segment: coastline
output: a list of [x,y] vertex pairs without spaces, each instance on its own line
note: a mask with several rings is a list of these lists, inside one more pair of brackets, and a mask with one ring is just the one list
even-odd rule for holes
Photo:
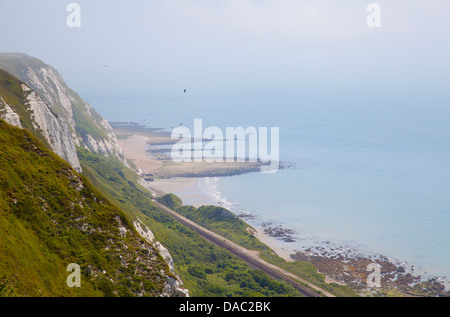
[[[241,214],[232,208],[226,208],[249,224],[256,232],[255,237],[260,241],[268,246],[281,258],[287,262],[302,261],[309,262],[317,268],[318,272],[324,275],[326,283],[331,283],[348,286],[363,296],[440,296],[447,295],[443,282],[434,277],[425,277],[414,275],[414,266],[379,254],[364,254],[347,246],[334,244],[329,241],[324,241],[313,247],[303,250],[298,250],[294,245],[295,238],[292,230],[270,223],[261,223],[255,215]],[[229,207],[229,202],[216,200],[201,186],[201,178],[172,178],[148,183],[161,194],[173,193],[181,198],[184,204],[199,207],[203,205],[220,205],[224,207]],[[370,289],[366,286],[368,274],[367,266],[373,263],[379,264],[382,268],[381,277],[383,287]]]
[[253,172],[259,172],[264,163],[260,162],[237,162],[213,162],[209,163],[203,162],[188,162],[175,163],[170,156],[170,150],[172,145],[176,143],[175,140],[171,139],[170,134],[160,129],[149,128],[140,125],[127,122],[112,122],[111,124],[118,139],[120,145],[124,151],[127,158],[135,167],[141,177],[150,181],[158,179],[189,178],[217,177],[238,175]]
[[[249,163],[189,163],[175,167],[172,163],[168,162],[168,158],[157,146],[163,146],[173,143],[168,132],[161,129],[145,127],[136,123],[128,122],[112,122],[111,125],[127,158],[134,166],[139,175],[146,180],[148,185],[156,195],[161,196],[167,193],[173,193],[183,199],[183,203],[197,208],[204,205],[219,205],[229,209],[228,203],[223,201],[223,197],[212,197],[205,184],[201,184],[201,180],[207,178],[230,176],[259,171],[261,164]],[[288,262],[293,262],[292,254],[294,250],[279,245],[277,238],[261,228],[255,228],[257,237],[262,242],[271,247],[276,254]],[[240,215],[244,220],[246,215]]]
[[[154,189],[158,191],[162,195],[169,193],[173,193],[182,199],[184,205],[191,205],[197,208],[206,205],[218,205],[225,208],[229,207],[227,202],[217,200],[212,197],[201,184],[201,178],[188,178],[178,177],[176,178],[156,180],[148,184]],[[263,228],[255,227],[255,237],[263,243],[267,245],[279,256],[287,262],[292,262],[296,261],[291,257],[296,251],[280,244],[276,237],[267,233]],[[246,215],[237,215],[245,221]]]
[[[404,296],[428,296],[447,295],[444,282],[440,279],[435,277],[423,277],[414,275],[414,266],[380,255],[364,255],[345,246],[336,246],[324,240],[321,245],[301,251],[291,246],[289,242],[294,242],[293,232],[288,228],[277,227],[269,223],[257,223],[256,216],[241,214],[233,209],[223,196],[211,194],[211,188],[205,185],[206,179],[223,176],[227,176],[258,171],[254,166],[249,166],[228,164],[224,171],[216,164],[197,163],[195,167],[192,162],[177,166],[168,161],[168,157],[159,146],[167,146],[171,141],[167,132],[156,129],[143,127],[136,124],[129,130],[115,126],[115,131],[126,156],[135,166],[137,170],[154,192],[161,196],[167,193],[174,193],[182,199],[184,204],[199,207],[203,205],[218,205],[229,209],[245,221],[249,220],[257,232],[256,237],[271,248],[279,256],[287,262],[299,260],[311,263],[324,275],[326,283],[335,283],[349,286],[363,295],[388,296],[395,296],[400,294]],[[366,285],[368,273],[367,266],[372,263],[377,263],[383,268],[382,273],[383,288],[368,289]]]

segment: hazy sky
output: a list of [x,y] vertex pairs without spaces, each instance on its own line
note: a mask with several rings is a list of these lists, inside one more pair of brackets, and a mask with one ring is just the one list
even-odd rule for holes
[[450,0],[389,0],[377,1],[381,8],[381,28],[368,28],[366,20],[370,13],[366,11],[367,4],[375,1],[349,0],[135,0],[76,0],[81,9],[81,28],[68,28],[66,7],[72,1],[52,0],[1,0],[0,5],[0,51],[25,53],[37,57],[57,68],[72,88],[81,92],[116,90],[165,90],[185,88],[200,89],[295,89],[299,87],[332,86],[381,86],[385,85],[450,86]]

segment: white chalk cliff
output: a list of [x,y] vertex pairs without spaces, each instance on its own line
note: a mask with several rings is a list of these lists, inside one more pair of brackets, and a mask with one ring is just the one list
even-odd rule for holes
[[[21,87],[24,98],[23,103],[30,121],[32,128],[43,137],[54,152],[71,164],[74,169],[81,172],[81,167],[71,135],[66,123],[58,118],[36,93],[26,85],[22,83]],[[4,99],[0,97],[0,117],[10,124],[23,129],[20,116],[13,108],[13,106],[7,103]]]
[[[57,154],[69,162],[78,171],[82,170],[76,153],[76,146],[81,146],[93,152],[108,156],[113,156],[127,166],[129,165],[113,131],[106,119],[97,113],[94,108],[68,87],[60,74],[52,67],[37,59],[24,54],[0,54],[0,68],[5,70],[22,81],[26,84],[24,90],[31,89],[28,91],[27,103],[35,115],[36,124],[40,127],[46,139]],[[8,120],[15,120],[9,110],[5,110],[8,114]]]
[[170,272],[176,277],[167,277],[166,292],[178,297],[189,297],[189,290],[182,287],[183,283],[179,277],[175,273],[175,266],[172,258],[169,252],[159,241],[155,241],[155,237],[151,231],[148,227],[144,225],[140,219],[139,219],[134,222],[134,226],[138,233],[149,243],[154,247],[163,258],[168,265]]
[[0,95],[0,118],[4,120],[8,123],[19,128],[23,128],[21,124],[20,117],[4,100]]

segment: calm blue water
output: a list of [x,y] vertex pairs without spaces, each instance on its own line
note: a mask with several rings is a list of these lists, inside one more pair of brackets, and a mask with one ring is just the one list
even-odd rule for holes
[[290,246],[302,250],[316,241],[332,241],[367,251],[380,253],[413,264],[417,270],[443,276],[450,274],[450,106],[433,94],[425,95],[420,92],[385,90],[374,95],[370,90],[356,92],[335,90],[304,90],[296,93],[250,92],[205,92],[138,94],[102,96],[82,96],[110,121],[132,121],[149,124],[154,127],[173,127],[182,124],[192,128],[194,118],[202,118],[204,126],[233,127],[280,127],[280,157],[283,162],[295,163],[296,168],[282,170],[273,174],[255,173],[209,180],[202,184],[237,212],[248,212],[256,216],[256,224],[267,221],[295,230],[298,241]]

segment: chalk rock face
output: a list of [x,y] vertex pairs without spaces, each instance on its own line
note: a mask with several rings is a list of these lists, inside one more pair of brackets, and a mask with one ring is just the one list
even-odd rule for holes
[[92,106],[78,96],[74,91],[70,89],[56,70],[50,66],[46,65],[42,65],[37,68],[28,67],[23,80],[28,83],[36,92],[37,90],[44,100],[56,113],[61,114],[66,120],[71,131],[75,144],[83,146],[94,152],[107,156],[111,155],[119,159],[122,163],[126,163],[124,152],[121,148],[112,129],[106,119],[99,115]]
[[36,130],[40,131],[54,152],[67,161],[73,168],[81,173],[82,169],[76,152],[76,148],[71,134],[66,122],[56,117],[42,99],[33,91],[25,85],[22,86],[23,91],[27,93],[25,104],[31,113],[31,115],[33,126]]
[[[84,147],[90,151],[109,157],[115,157],[128,167],[128,163],[113,131],[107,120],[97,113],[94,108],[85,101],[66,84],[62,77],[52,66],[48,65],[37,59],[24,54],[0,54],[0,68],[5,70],[25,83],[34,93],[29,93],[27,102],[35,111],[40,120],[41,128],[45,126],[43,133],[48,137],[52,136],[53,144],[55,152],[72,164],[74,168],[79,169],[72,150],[78,146]],[[47,112],[42,110],[40,103],[46,104],[54,118]],[[56,131],[57,127],[63,129],[65,131]],[[10,113],[9,115],[10,120],[14,120]],[[60,122],[57,126],[54,119]]]
[[175,273],[175,268],[174,263],[169,251],[158,241],[155,241],[155,237],[149,228],[143,224],[139,219],[134,222],[134,226],[138,233],[149,243],[154,247],[163,258],[169,266],[170,272],[176,277],[167,276],[167,280],[165,292],[167,292],[170,296],[183,297],[189,297],[189,291],[182,287],[183,283],[179,277]]
[[[2,96],[0,96],[0,118],[4,120],[10,124],[19,128],[24,128],[21,122],[27,122],[27,127],[43,138],[55,153],[68,162],[76,171],[81,172],[82,170],[71,135],[66,123],[58,118],[38,95],[24,83],[20,83],[17,79],[6,73],[2,73],[1,76],[7,83],[15,82],[15,93],[21,97],[15,104],[8,104]],[[23,116],[22,118],[19,113]]]
[[8,123],[14,126],[19,128],[23,128],[20,121],[20,117],[0,96],[0,118],[4,120]]

